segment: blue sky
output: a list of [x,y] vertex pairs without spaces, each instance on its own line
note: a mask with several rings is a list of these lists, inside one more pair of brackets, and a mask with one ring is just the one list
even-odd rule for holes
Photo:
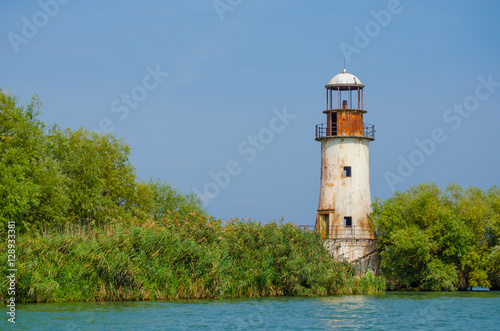
[[314,140],[314,125],[325,122],[325,83],[342,70],[345,56],[347,69],[365,83],[365,122],[375,124],[376,138],[370,145],[370,173],[372,197],[389,198],[394,189],[405,190],[415,184],[433,181],[442,186],[452,182],[486,188],[500,183],[500,160],[498,138],[500,123],[500,45],[498,41],[500,5],[497,1],[325,1],[259,1],[255,0],[185,1],[71,1],[44,0],[3,2],[0,13],[0,87],[18,96],[25,104],[34,92],[43,100],[43,121],[77,129],[81,126],[98,131],[107,128],[132,146],[131,160],[141,178],[165,179],[184,192],[195,189],[215,196],[207,206],[210,213],[221,218],[246,217],[265,222],[281,217],[296,224],[314,224],[319,194],[320,144]]

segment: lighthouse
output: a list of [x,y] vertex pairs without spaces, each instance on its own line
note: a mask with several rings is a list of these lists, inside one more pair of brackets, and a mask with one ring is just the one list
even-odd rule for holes
[[344,258],[351,262],[357,261],[373,254],[376,248],[375,233],[369,228],[368,217],[371,211],[371,201],[369,177],[369,142],[374,140],[375,129],[373,125],[364,123],[364,116],[367,112],[364,108],[363,91],[365,87],[358,78],[345,70],[334,76],[326,86],[326,108],[323,112],[326,116],[326,123],[316,125],[316,131],[315,140],[321,142],[321,166],[319,202],[315,228],[320,233],[325,245],[335,256]]

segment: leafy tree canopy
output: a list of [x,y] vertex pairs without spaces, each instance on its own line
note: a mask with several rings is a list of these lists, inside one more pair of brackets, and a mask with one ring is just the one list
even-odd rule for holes
[[142,222],[148,219],[164,220],[174,213],[183,218],[193,212],[202,215],[206,214],[198,198],[192,194],[183,194],[169,184],[161,181],[142,181],[137,178],[135,170],[129,161],[130,147],[121,140],[110,134],[105,135],[82,128],[75,130],[61,128],[56,125],[48,127],[39,119],[41,103],[35,94],[27,107],[18,106],[16,98],[0,90],[0,233],[5,232],[7,221],[14,220],[22,233],[35,229],[60,228],[73,224],[104,224],[111,221]]
[[492,283],[498,284],[500,268],[500,211],[499,207],[500,197],[500,189],[494,186],[487,190],[474,187],[463,188],[455,184],[450,184],[445,190],[441,190],[437,185],[432,182],[415,186],[404,192],[397,192],[385,202],[377,198],[373,205],[373,212],[370,219],[377,232],[378,248],[381,252],[383,273],[387,276],[394,288],[407,287],[417,287],[423,290],[452,290],[469,286],[483,286],[490,287]]

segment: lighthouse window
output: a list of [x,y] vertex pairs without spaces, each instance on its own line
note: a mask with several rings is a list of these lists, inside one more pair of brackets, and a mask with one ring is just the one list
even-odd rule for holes
[[350,216],[345,216],[344,219],[344,223],[345,227],[352,227],[352,217]]
[[345,166],[347,167],[344,167],[343,173],[343,177],[351,177],[351,167],[349,166]]

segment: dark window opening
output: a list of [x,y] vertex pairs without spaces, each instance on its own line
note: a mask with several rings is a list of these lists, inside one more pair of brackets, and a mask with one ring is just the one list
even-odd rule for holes
[[352,217],[350,216],[345,216],[344,219],[344,223],[345,227],[352,227]]
[[331,124],[332,136],[336,136],[337,134],[337,114],[338,113],[335,112],[331,113]]
[[347,167],[344,167],[343,173],[343,177],[351,177],[351,167],[349,166],[345,166]]

